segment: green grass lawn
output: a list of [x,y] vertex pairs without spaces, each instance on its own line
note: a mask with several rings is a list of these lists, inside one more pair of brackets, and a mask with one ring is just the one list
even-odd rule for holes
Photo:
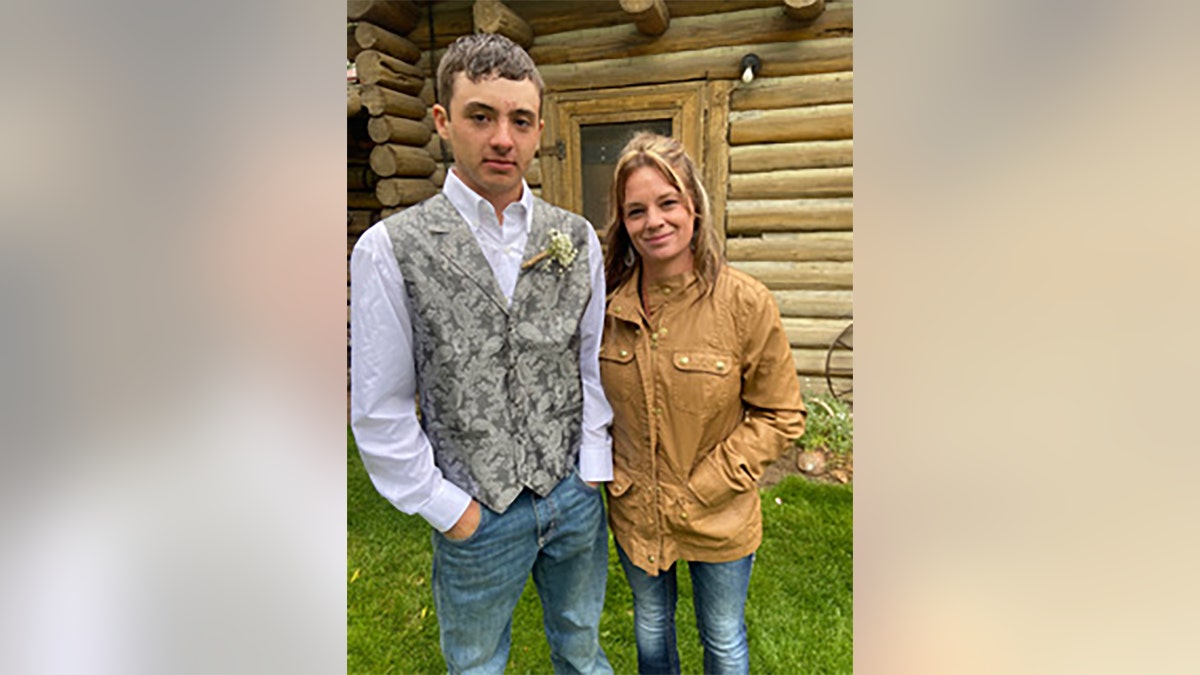
[[[852,487],[814,484],[791,476],[763,494],[764,540],[756,558],[747,609],[752,670],[758,674],[852,673]],[[347,658],[349,674],[445,673],[438,645],[438,630],[429,583],[431,561],[430,528],[421,517],[402,515],[374,491],[351,439],[348,450]],[[610,538],[609,579],[601,628],[601,642],[616,673],[636,673],[636,658],[632,627],[632,600]],[[515,613],[508,673],[551,673],[547,643],[542,632],[540,604],[530,581]],[[680,653],[683,673],[702,673],[701,650],[692,612],[690,579],[681,565],[678,615]]]

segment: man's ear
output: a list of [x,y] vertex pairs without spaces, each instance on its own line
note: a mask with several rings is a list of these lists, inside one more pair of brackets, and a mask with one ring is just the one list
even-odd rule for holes
[[449,113],[441,104],[434,104],[432,111],[433,118],[438,135],[444,139],[448,139],[448,133]]

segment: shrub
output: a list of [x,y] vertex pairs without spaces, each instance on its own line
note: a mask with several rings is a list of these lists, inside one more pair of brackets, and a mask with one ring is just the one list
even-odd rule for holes
[[803,398],[809,411],[804,435],[797,440],[796,445],[804,450],[813,450],[823,447],[827,453],[833,456],[846,456],[853,452],[853,412],[851,406],[827,394],[807,395]]

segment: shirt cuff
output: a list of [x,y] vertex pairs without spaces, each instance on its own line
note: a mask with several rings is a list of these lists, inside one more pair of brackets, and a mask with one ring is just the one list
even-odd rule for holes
[[440,532],[445,532],[455,525],[469,507],[472,497],[457,486],[443,478],[425,506],[418,510],[418,514],[426,520],[436,529]]
[[613,477],[611,445],[605,444],[597,446],[582,446],[579,455],[579,475],[583,480],[593,482],[604,482],[611,481]]

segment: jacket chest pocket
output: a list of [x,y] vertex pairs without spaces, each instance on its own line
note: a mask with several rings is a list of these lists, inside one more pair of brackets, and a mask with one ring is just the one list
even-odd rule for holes
[[723,409],[736,403],[740,395],[740,380],[732,354],[723,352],[682,350],[673,353],[669,375],[671,388],[670,397],[672,405],[695,414],[704,414]]
[[611,401],[640,400],[642,387],[632,346],[615,343],[603,343],[599,355],[601,381],[607,398]]

